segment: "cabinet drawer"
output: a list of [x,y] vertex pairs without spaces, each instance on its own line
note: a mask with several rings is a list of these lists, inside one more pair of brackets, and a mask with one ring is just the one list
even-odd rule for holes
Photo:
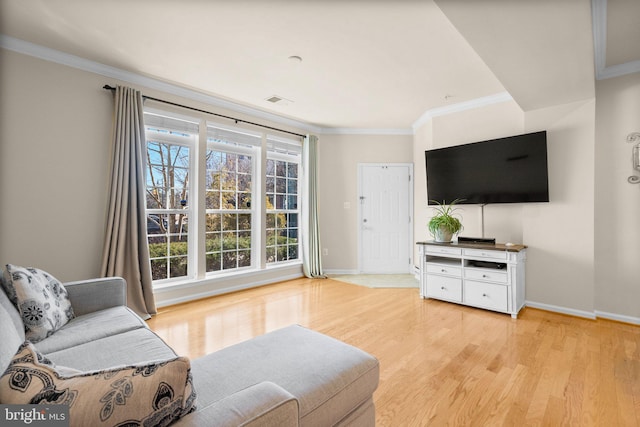
[[439,274],[457,277],[462,277],[462,270],[460,267],[450,266],[452,265],[440,264],[428,263],[426,270],[428,274]]
[[443,299],[456,302],[462,302],[462,280],[458,278],[449,277],[427,274],[427,296],[439,299]]
[[505,251],[488,250],[478,249],[464,249],[464,253],[466,257],[472,257],[478,259],[498,260],[498,261],[507,259],[507,252]]
[[465,279],[469,279],[484,280],[499,283],[508,284],[508,276],[506,271],[495,270],[487,269],[476,269],[466,268],[464,271],[464,275]]
[[427,246],[426,249],[426,253],[429,254],[442,254],[457,255],[461,255],[463,249],[459,248],[455,248],[443,246]]
[[466,304],[498,311],[508,311],[508,288],[505,286],[487,283],[466,280],[464,286],[464,301]]

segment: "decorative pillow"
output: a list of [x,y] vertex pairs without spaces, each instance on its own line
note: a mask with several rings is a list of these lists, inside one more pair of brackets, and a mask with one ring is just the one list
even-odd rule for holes
[[70,426],[166,426],[195,409],[196,394],[192,384],[189,359],[182,357],[140,365],[114,368],[90,372],[82,372],[56,366],[38,352],[28,340],[18,350],[4,374],[0,379],[0,401],[5,404],[64,404],[69,406]]
[[42,270],[35,268],[25,268],[7,264],[2,283],[8,296],[20,313],[25,327],[25,334],[27,339],[33,342],[42,340],[63,326],[75,316],[65,288],[57,279]]

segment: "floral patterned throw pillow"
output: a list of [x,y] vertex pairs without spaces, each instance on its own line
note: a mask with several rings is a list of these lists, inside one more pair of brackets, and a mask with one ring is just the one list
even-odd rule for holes
[[0,401],[5,404],[63,404],[69,406],[70,427],[98,426],[166,426],[195,409],[196,395],[192,383],[189,359],[182,357],[140,365],[114,368],[99,371],[83,372],[56,366],[38,352],[28,340],[18,350],[0,380]]
[[26,268],[7,264],[3,279],[2,284],[9,298],[19,311],[25,326],[25,334],[27,339],[33,342],[42,340],[63,326],[75,316],[65,288],[57,279],[42,270],[35,268]]

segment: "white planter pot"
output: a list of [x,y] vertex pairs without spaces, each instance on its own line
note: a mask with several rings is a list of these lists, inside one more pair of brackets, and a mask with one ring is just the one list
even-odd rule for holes
[[434,236],[436,242],[448,243],[452,241],[452,239],[453,233],[452,233],[445,228],[444,227],[440,227],[435,231]]

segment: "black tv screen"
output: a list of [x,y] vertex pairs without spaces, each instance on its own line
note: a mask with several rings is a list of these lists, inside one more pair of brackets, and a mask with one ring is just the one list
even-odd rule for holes
[[439,203],[449,204],[456,199],[462,199],[459,203],[472,204],[543,202],[549,202],[548,180],[546,130],[526,134],[425,151],[428,199],[430,204]]

